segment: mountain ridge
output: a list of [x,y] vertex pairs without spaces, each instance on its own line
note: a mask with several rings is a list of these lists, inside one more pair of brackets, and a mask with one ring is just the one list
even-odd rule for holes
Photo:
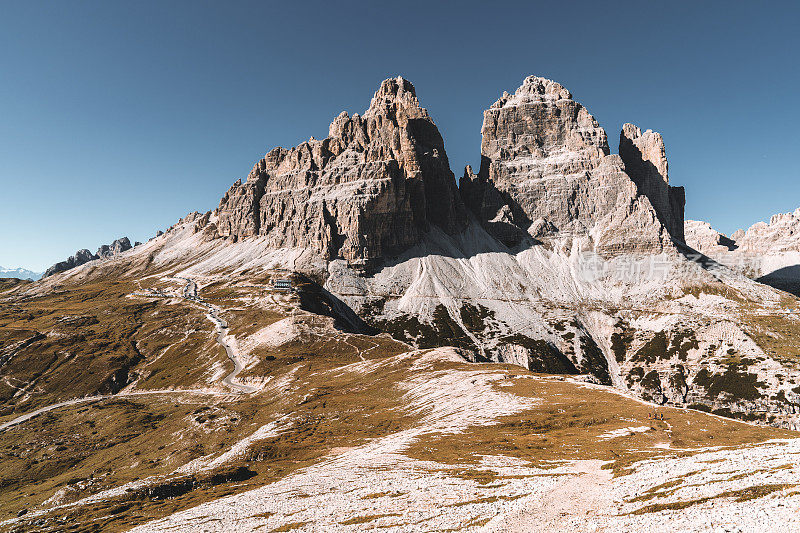
[[[611,155],[606,135],[593,116],[559,83],[530,75],[513,95],[506,93],[484,113],[481,169],[476,176],[468,167],[457,189],[438,129],[420,104],[413,86],[401,77],[384,80],[363,116],[343,113],[332,122],[329,137],[290,149],[275,148],[256,164],[245,182],[237,180],[213,212],[189,214],[168,231],[125,256],[133,275],[144,275],[151,268],[170,268],[179,276],[245,275],[268,267],[306,274],[369,326],[422,349],[454,344],[477,360],[508,362],[542,372],[580,374],[660,403],[691,405],[795,428],[799,393],[791,383],[800,378],[792,356],[777,356],[764,342],[760,312],[786,322],[784,296],[717,265],[696,260],[682,241],[684,192],[670,184],[663,138],[627,123],[620,134],[623,155]],[[759,384],[741,389],[729,385],[735,380]],[[784,344],[794,355],[796,338]],[[78,271],[68,277],[81,280],[87,273]],[[99,276],[104,265],[91,269]]]
[[39,272],[32,271],[24,268],[7,268],[0,266],[0,277],[9,278],[29,279],[33,281],[36,281],[42,277],[43,273]]
[[745,230],[739,229],[729,237],[717,231],[708,223],[690,220],[686,222],[687,243],[699,252],[746,275],[763,283],[800,296],[800,208],[792,212],[775,214],[770,217],[769,222],[758,221]]
[[[695,250],[696,223],[683,221],[684,192],[671,183],[663,138],[627,123],[620,134],[621,155],[611,155],[605,130],[558,82],[530,76],[514,94],[505,93],[485,113],[479,173],[467,167],[457,188],[442,138],[410,82],[398,77],[383,81],[364,115],[341,113],[331,124],[329,138],[271,150],[223,195],[217,210],[190,213],[148,241],[116,254],[109,245],[86,261],[36,282],[0,281],[0,446],[4,479],[0,487],[0,529],[59,531],[66,529],[160,531],[305,530],[357,531],[379,527],[394,530],[697,530],[709,525],[761,528],[767,519],[797,525],[800,411],[800,300]],[[701,224],[711,242],[726,244]],[[774,229],[792,225],[780,216]]]

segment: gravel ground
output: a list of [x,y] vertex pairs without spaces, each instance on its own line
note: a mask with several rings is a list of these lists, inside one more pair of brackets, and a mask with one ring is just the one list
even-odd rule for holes
[[[289,528],[293,531],[437,531],[444,530],[510,532],[565,531],[626,531],[635,532],[714,531],[800,531],[800,485],[800,445],[800,440],[775,441],[741,448],[700,450],[694,456],[672,457],[635,463],[630,473],[613,477],[602,461],[588,460],[559,463],[556,468],[540,469],[518,459],[502,456],[483,456],[481,464],[450,464],[410,458],[403,453],[421,435],[432,433],[458,433],[473,425],[491,425],[501,416],[520,412],[544,401],[503,392],[506,388],[497,386],[505,375],[478,370],[473,372],[425,371],[403,383],[409,410],[423,416],[421,425],[353,448],[336,450],[328,459],[264,487],[208,503],[144,525],[133,531],[245,531]],[[423,371],[427,361],[458,358],[456,354],[442,348],[422,357],[416,364]],[[496,471],[497,479],[487,483],[460,475],[464,470]],[[360,367],[380,364],[371,361],[353,364],[346,371],[365,371]],[[626,434],[638,431],[639,427],[625,428]],[[604,438],[623,438],[622,432]]]

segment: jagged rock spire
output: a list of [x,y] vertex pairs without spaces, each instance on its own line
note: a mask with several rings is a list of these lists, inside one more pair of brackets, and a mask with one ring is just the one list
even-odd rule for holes
[[663,137],[658,133],[647,129],[643,134],[641,129],[627,122],[623,126],[620,136],[619,153],[625,165],[625,170],[637,185],[639,192],[647,197],[655,209],[659,219],[673,238],[680,242],[684,242],[684,218],[685,192],[683,187],[669,186],[668,165]]
[[478,175],[467,172],[460,182],[465,203],[490,232],[510,246],[537,240],[559,237],[568,241],[576,239],[602,254],[634,252],[657,253],[670,246],[670,235],[645,194],[639,193],[635,184],[625,171],[621,157],[610,154],[606,133],[585,107],[574,101],[569,91],[554,81],[530,75],[512,96],[505,92],[484,114],[481,150],[481,167]]
[[329,137],[320,141],[311,140],[291,149],[275,148],[256,164],[245,182],[237,182],[222,199],[218,211],[218,231],[221,236],[236,239],[261,236],[273,247],[308,247],[329,259],[341,257],[354,265],[369,265],[401,252],[419,241],[433,224],[451,235],[465,228],[467,218],[450,169],[441,135],[425,109],[421,107],[412,84],[399,77],[385,80],[373,97],[369,107],[363,115],[342,113],[329,126]]

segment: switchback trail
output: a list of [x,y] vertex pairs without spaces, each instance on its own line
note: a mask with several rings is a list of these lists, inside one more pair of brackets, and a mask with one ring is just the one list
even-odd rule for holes
[[215,324],[217,335],[216,342],[224,348],[227,356],[234,365],[234,370],[222,379],[222,383],[228,387],[238,392],[249,394],[259,390],[255,387],[234,381],[237,376],[243,369],[244,365],[238,355],[238,350],[226,341],[229,329],[227,324],[223,319],[219,317],[219,308],[213,305],[208,303],[198,296],[198,290],[195,281],[189,278],[175,277],[178,279],[185,281],[186,285],[183,290],[183,298],[194,302],[206,308],[207,312],[206,317]]
[[225,349],[227,357],[234,363],[234,370],[222,379],[222,383],[229,387],[242,393],[252,393],[257,391],[257,388],[243,383],[235,382],[234,380],[244,367],[243,363],[238,356],[237,350],[225,340],[228,334],[228,327],[224,320],[217,315],[218,310],[213,306],[207,305],[208,312],[207,317],[216,325],[217,331],[217,336],[216,341]]

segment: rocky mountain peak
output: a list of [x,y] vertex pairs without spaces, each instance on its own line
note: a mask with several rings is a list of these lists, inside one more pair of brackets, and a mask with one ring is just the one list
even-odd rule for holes
[[727,237],[713,229],[709,223],[705,222],[687,220],[685,225],[686,243],[695,249],[715,259],[720,259],[725,252],[735,251],[740,254],[749,254],[754,257],[765,256],[771,256],[772,266],[777,267],[781,262],[778,257],[785,254],[786,261],[794,265],[797,261],[797,254],[800,250],[800,208],[793,212],[776,214],[771,216],[768,223],[763,221],[756,222],[746,230],[739,229]]
[[572,100],[572,94],[560,84],[552,80],[546,78],[535,76],[528,76],[520,87],[515,91],[514,95],[504,92],[503,96],[491,106],[494,108],[499,107],[518,105],[526,103],[547,101],[568,100]]
[[372,114],[385,114],[393,107],[397,107],[401,108],[406,112],[416,112],[427,117],[427,111],[421,107],[417,98],[415,89],[412,83],[400,76],[384,80],[381,84],[379,89],[375,92],[365,116]]
[[109,257],[125,251],[131,249],[132,246],[128,237],[123,237],[113,241],[110,245],[101,245],[98,249],[96,256],[101,257]]
[[101,245],[95,255],[88,249],[78,250],[74,255],[64,260],[53,265],[46,270],[42,277],[48,277],[58,273],[63,272],[97,259],[111,257],[128,250],[132,248],[131,244],[128,237],[123,237],[113,241],[110,245]]
[[669,187],[664,142],[659,134],[627,123],[621,136],[621,156],[611,155],[606,133],[596,120],[560,83],[530,75],[512,95],[505,93],[483,114],[480,172],[466,171],[457,190],[440,132],[418,99],[413,84],[401,77],[383,80],[363,115],[342,112],[331,122],[326,139],[310,140],[290,149],[276,147],[256,163],[245,182],[237,181],[220,202],[215,230],[219,236],[234,239],[264,237],[270,247],[308,247],[327,259],[343,258],[351,265],[376,264],[416,244],[434,225],[452,236],[467,227],[466,205],[493,236],[510,247],[547,240],[578,239],[585,247],[606,254],[662,251],[672,239],[683,241],[683,188]]
[[220,236],[232,239],[263,237],[270,247],[307,247],[328,259],[342,258],[352,265],[371,265],[400,252],[418,242],[433,224],[451,235],[464,228],[467,220],[439,131],[425,109],[420,106],[413,85],[400,76],[383,81],[364,115],[342,112],[331,122],[328,138],[311,140],[289,149],[275,148],[254,166],[246,182],[237,181],[220,201],[217,229]]
[[705,255],[749,277],[771,286],[800,296],[800,208],[793,212],[776,214],[770,217],[769,223],[762,221],[757,222],[745,230],[739,229],[727,237],[713,229],[711,225],[705,222],[687,220],[685,226],[686,244]]
[[640,193],[649,199],[661,222],[667,229],[672,237],[680,242],[684,242],[684,218],[685,192],[683,187],[673,187],[669,185],[668,164],[664,142],[661,134],[648,129],[643,133],[640,128],[627,122],[623,126],[620,136],[619,154],[624,163],[627,174],[634,180]]
[[745,231],[739,230],[733,235],[742,249],[749,252],[762,254],[769,253],[796,252],[800,251],[800,208],[792,212],[775,214],[770,217],[769,224],[762,221],[754,224]]
[[491,159],[526,158],[536,162],[543,175],[555,173],[568,173],[575,168],[588,168],[596,166],[599,160],[610,153],[606,133],[591,114],[580,104],[571,99],[571,94],[558,83],[530,75],[513,96],[506,93],[484,112],[484,120],[482,128],[482,155]]
[[738,247],[734,240],[715,230],[709,223],[702,221],[686,220],[684,224],[685,228],[685,243],[692,248],[710,257],[720,256],[718,254],[729,252],[734,250]]
[[[488,230],[505,243],[512,246],[542,236],[541,228],[547,228],[545,234],[551,238],[579,239],[592,249],[607,254],[630,252],[661,252],[670,239],[668,233],[653,207],[628,174],[621,158],[610,154],[606,133],[586,108],[572,99],[569,91],[554,81],[530,75],[512,96],[506,93],[484,112],[481,151],[481,167],[477,176],[467,172],[461,182],[462,194],[466,203]],[[682,227],[682,203],[680,221]]]
[[796,225],[800,224],[800,207],[794,211],[787,213],[779,213],[771,216],[769,224],[773,226],[780,224]]

